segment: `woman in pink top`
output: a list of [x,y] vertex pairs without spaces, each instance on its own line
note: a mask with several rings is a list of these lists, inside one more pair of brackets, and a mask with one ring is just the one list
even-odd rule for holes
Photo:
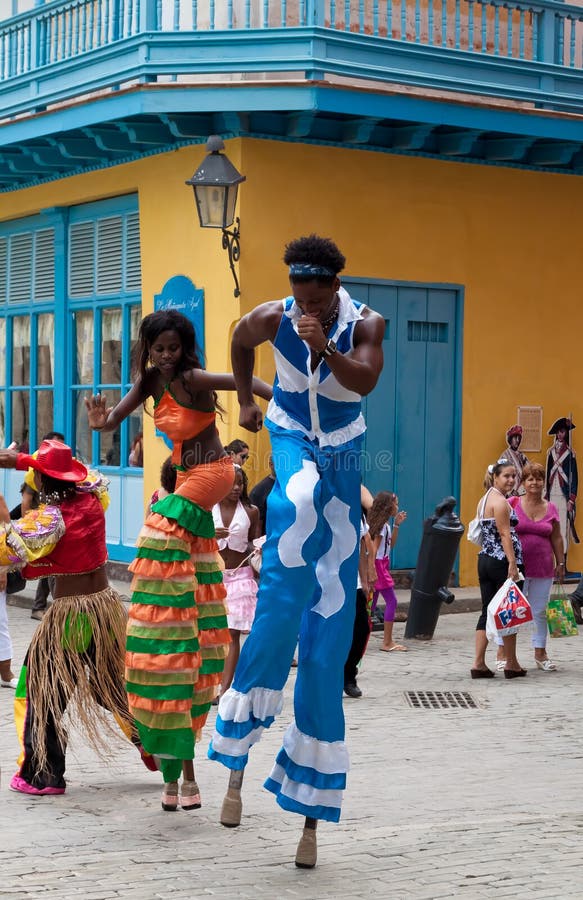
[[[523,589],[532,608],[533,622],[532,646],[537,667],[546,672],[555,670],[556,666],[548,657],[546,651],[547,627],[546,612],[554,577],[563,580],[565,565],[565,560],[557,507],[543,498],[545,475],[544,467],[538,463],[528,463],[522,471],[522,487],[526,490],[524,495],[507,499],[519,519],[516,528],[522,546],[525,581]],[[499,658],[498,668],[502,662]]]

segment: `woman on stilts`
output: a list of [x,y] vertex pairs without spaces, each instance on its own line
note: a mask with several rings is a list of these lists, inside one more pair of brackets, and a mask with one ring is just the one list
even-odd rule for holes
[[[146,316],[141,324],[137,349],[137,378],[132,388],[116,407],[107,408],[105,395],[97,395],[86,401],[90,426],[97,431],[112,431],[141,404],[153,397],[155,425],[174,442],[172,461],[177,470],[176,491],[154,504],[139,537],[137,557],[129,568],[134,574],[126,646],[126,683],[130,709],[145,748],[159,759],[164,782],[162,806],[166,811],[200,808],[201,802],[193,764],[195,739],[199,740],[212,701],[219,686],[230,639],[224,605],[225,596],[211,510],[231,490],[234,480],[233,460],[225,452],[215,424],[218,403],[216,390],[234,390],[234,376],[205,371],[197,353],[194,329],[189,319],[174,310],[162,310]],[[270,386],[254,378],[253,390],[267,400],[271,395]],[[179,798],[178,780],[182,772],[183,778]]]

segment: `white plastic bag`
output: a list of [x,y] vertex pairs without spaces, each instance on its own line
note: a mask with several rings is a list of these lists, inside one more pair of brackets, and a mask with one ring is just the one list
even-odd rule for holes
[[489,640],[495,640],[497,636],[504,636],[516,633],[518,628],[531,623],[533,619],[532,610],[527,599],[518,586],[512,579],[508,578],[489,603],[487,612],[486,633]]

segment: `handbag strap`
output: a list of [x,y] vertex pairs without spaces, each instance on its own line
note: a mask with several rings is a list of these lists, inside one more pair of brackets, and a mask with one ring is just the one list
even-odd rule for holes
[[483,498],[481,505],[481,510],[479,505],[477,512],[478,512],[478,517],[481,523],[484,516],[485,509],[487,501],[489,494],[493,488],[489,488]]

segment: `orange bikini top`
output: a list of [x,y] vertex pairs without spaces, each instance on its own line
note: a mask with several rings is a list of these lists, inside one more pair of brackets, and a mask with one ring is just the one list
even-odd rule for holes
[[154,421],[157,428],[168,436],[173,442],[172,462],[176,465],[181,465],[181,449],[183,441],[194,438],[210,425],[215,423],[216,411],[201,411],[182,405],[172,394],[167,386],[162,396],[154,408]]

